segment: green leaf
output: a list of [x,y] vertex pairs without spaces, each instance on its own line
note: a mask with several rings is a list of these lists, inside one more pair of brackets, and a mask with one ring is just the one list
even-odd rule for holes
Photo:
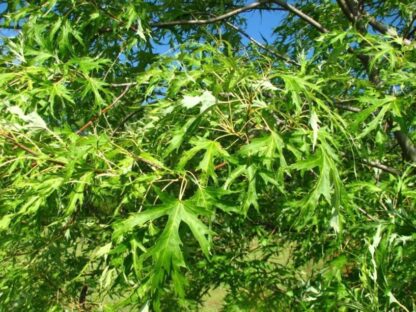
[[125,220],[121,222],[116,224],[115,227],[113,236],[116,240],[124,234],[132,231],[136,227],[144,225],[146,222],[155,220],[169,213],[171,206],[171,202],[166,204],[162,205],[147,209],[147,210],[140,212],[134,214]]
[[76,185],[74,189],[70,194],[69,197],[69,201],[68,205],[66,209],[66,215],[70,215],[74,213],[77,208],[81,206],[84,200],[84,193],[87,185],[89,185],[93,179],[93,174],[92,172],[88,172],[82,176],[79,180],[80,181],[75,181]]
[[247,191],[244,195],[243,207],[242,208],[245,215],[248,211],[251,206],[252,206],[257,210],[259,210],[259,205],[257,199],[258,199],[256,183],[256,169],[253,165],[248,167],[246,172],[248,183]]
[[183,212],[182,220],[188,225],[191,230],[193,235],[198,242],[200,246],[206,257],[210,256],[209,255],[210,244],[207,238],[211,235],[211,231],[208,228],[203,222],[198,219],[197,214],[199,211],[195,206],[191,205],[193,203],[188,201],[185,204],[185,209]]
[[6,214],[8,215],[4,215],[0,220],[0,231],[2,231],[7,230],[11,221],[13,216],[15,216],[12,214]]
[[97,249],[93,254],[93,256],[97,258],[102,257],[108,255],[111,249],[112,245],[111,241],[110,243],[107,244]]
[[216,178],[215,167],[214,160],[218,158],[225,158],[229,157],[228,152],[222,148],[218,142],[209,140],[202,138],[193,138],[190,142],[194,147],[189,150],[184,152],[178,164],[177,169],[182,170],[191,159],[199,152],[204,150],[205,152],[203,158],[201,159],[197,168],[202,170],[203,172],[207,174],[215,180]]
[[204,112],[212,106],[216,104],[217,101],[210,91],[205,91],[199,96],[195,96],[185,95],[181,102],[182,105],[186,108],[190,109],[200,104],[201,105],[200,109],[200,113]]
[[281,166],[286,167],[286,162],[285,158],[283,154],[283,148],[285,145],[281,137],[274,131],[270,131],[269,135],[258,138],[253,139],[249,144],[245,145],[240,149],[239,154],[249,157],[253,155],[257,155],[261,157],[261,162],[265,165],[267,169],[271,169],[278,158]]
[[174,131],[173,132],[173,136],[169,143],[169,144],[164,153],[163,156],[165,158],[175,150],[177,150],[181,145],[188,130],[193,124],[197,119],[195,118],[190,118],[182,127],[178,128]]

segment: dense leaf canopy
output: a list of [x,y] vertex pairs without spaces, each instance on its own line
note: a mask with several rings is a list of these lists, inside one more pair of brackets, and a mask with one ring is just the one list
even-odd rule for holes
[[[62,311],[67,310],[120,311],[123,307],[135,309],[148,305],[153,311],[199,311],[206,294],[218,286],[225,292],[224,311],[411,311],[416,309],[416,192],[415,188],[416,136],[416,5],[415,1],[309,0],[284,1],[200,0],[191,1],[151,0],[0,0],[0,184],[0,311]],[[246,32],[248,11],[265,11],[276,16],[276,26],[268,43],[258,42]],[[157,53],[167,44],[170,49],[166,54]]]

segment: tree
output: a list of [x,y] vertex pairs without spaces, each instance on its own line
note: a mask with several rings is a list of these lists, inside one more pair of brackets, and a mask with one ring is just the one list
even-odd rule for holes
[[[415,130],[416,52],[416,6],[414,1],[315,0],[245,2],[240,0],[157,1],[153,0],[52,0],[34,1],[12,0],[0,2],[2,39],[0,59],[0,264],[0,311],[118,310],[149,305],[156,311],[198,310],[204,294],[221,285],[226,293],[223,309],[227,311],[410,311],[416,308],[416,253]],[[246,12],[256,10],[273,12],[279,24],[274,30],[274,39],[267,44],[256,41],[245,31]],[[156,52],[162,43],[168,43],[172,49],[162,56]]]

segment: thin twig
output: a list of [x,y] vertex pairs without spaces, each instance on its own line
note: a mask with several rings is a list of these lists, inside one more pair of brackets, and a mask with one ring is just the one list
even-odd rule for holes
[[133,86],[137,85],[137,82],[127,82],[123,83],[110,83],[109,86],[114,87],[122,87]]
[[357,107],[352,106],[340,103],[335,103],[335,106],[340,109],[353,112],[357,113],[361,112],[361,109]]
[[22,144],[17,141],[12,137],[6,134],[1,133],[0,135],[5,138],[12,142],[13,142],[14,146],[15,145],[21,149],[34,156],[38,156],[38,154],[34,151],[28,147]]
[[297,62],[281,54],[271,50],[261,43],[259,42],[248,34],[247,32],[231,23],[227,21],[226,20],[226,24],[232,28],[240,33],[247,38],[254,44],[273,55],[280,59],[281,59],[287,63],[298,66],[300,66]]
[[117,104],[125,95],[128,91],[132,85],[130,84],[126,86],[126,87],[120,95],[109,105],[102,110],[101,111],[99,114],[94,116],[75,133],[79,134],[91,126],[101,115],[105,114]]
[[[39,157],[40,155],[36,152],[23,144],[19,142],[13,137],[5,133],[0,132],[0,136],[1,136],[6,139],[13,143],[14,145],[32,155],[32,156]],[[48,156],[48,158],[44,160],[61,166],[65,166],[66,164],[67,163],[57,160],[56,160]]]
[[117,126],[113,131],[113,134],[117,132],[122,126],[134,116],[140,112],[141,112],[144,107],[145,106],[141,106],[139,110],[134,111],[127,115]]

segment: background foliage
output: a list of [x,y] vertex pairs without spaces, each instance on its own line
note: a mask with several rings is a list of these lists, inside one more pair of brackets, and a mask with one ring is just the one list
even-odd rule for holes
[[[412,1],[328,1],[265,1],[249,3],[243,1],[57,0],[27,1],[2,1],[1,29],[8,34],[1,39],[0,70],[0,311],[54,311],[71,310],[118,311],[124,307],[136,309],[147,304],[156,311],[198,311],[206,293],[219,286],[225,290],[224,311],[413,311],[416,305],[415,182],[415,103],[416,69],[415,34],[416,4]],[[246,10],[274,11],[280,23],[274,30],[274,41],[262,45],[244,31]],[[159,44],[168,42],[172,49],[162,56],[157,53]]]

